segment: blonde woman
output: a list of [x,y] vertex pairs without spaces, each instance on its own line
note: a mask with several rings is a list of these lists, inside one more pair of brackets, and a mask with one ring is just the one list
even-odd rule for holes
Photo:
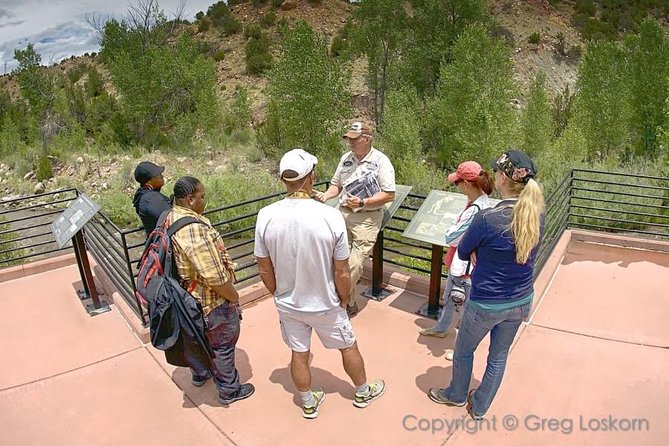
[[[443,298],[444,302],[436,325],[421,330],[420,334],[426,336],[445,337],[455,315],[459,311],[469,295],[471,287],[471,262],[462,260],[456,255],[458,243],[479,211],[490,207],[488,195],[492,193],[494,185],[494,178],[475,161],[465,161],[458,166],[455,172],[448,175],[449,182],[455,185],[461,193],[467,196],[467,203],[464,209],[445,233],[445,242],[450,246],[443,262],[448,269],[448,276]],[[446,350],[445,359],[453,360],[453,350]]]
[[[502,200],[496,207],[479,212],[458,245],[458,256],[462,259],[468,259],[474,263],[471,294],[464,311],[455,347],[452,380],[447,388],[431,388],[427,396],[436,403],[454,406],[467,406],[467,411],[473,419],[481,419],[490,407],[502,380],[510,347],[521,323],[529,314],[533,297],[533,269],[543,227],[543,197],[540,187],[534,179],[537,172],[535,164],[525,153],[515,150],[510,150],[494,161],[492,166],[495,173],[495,187],[500,193]],[[490,343],[486,371],[478,388],[469,390],[474,353],[481,340],[490,332]]]

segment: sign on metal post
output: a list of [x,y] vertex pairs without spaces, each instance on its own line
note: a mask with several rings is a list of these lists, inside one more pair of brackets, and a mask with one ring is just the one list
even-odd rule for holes
[[82,229],[88,221],[100,210],[100,206],[84,194],[80,193],[77,199],[71,202],[65,210],[51,225],[51,230],[60,249],[72,240],[78,267],[84,288],[76,292],[82,300],[89,298],[92,300],[92,305],[87,305],[87,310],[91,316],[110,311],[109,305],[104,301],[100,301],[94,282],[86,250]]
[[[445,235],[447,230],[455,221],[467,204],[467,197],[462,194],[436,190],[432,190],[419,209],[403,233],[404,237],[432,244],[430,286],[427,306],[420,309],[417,313],[436,318],[438,316],[441,279],[441,269],[443,253],[443,248],[448,246],[445,242]],[[489,200],[493,206],[500,200]]]

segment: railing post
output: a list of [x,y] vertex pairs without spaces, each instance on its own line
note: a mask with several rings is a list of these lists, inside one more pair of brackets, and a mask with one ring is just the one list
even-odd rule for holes
[[[86,305],[88,313],[92,316],[110,311],[109,305],[104,301],[100,301],[95,285],[89,262],[83,235],[83,228],[75,233],[73,240],[73,244],[77,261],[81,275],[86,297],[82,297],[82,300],[90,297],[92,301],[92,305]],[[81,298],[81,292],[78,293]]]
[[427,304],[423,304],[415,313],[418,314],[436,319],[438,318],[439,312],[439,301],[441,290],[441,277],[444,246],[432,244],[431,249],[431,266],[429,287]]
[[382,229],[378,234],[372,253],[373,256],[372,261],[372,286],[360,294],[363,296],[378,301],[385,299],[390,293],[390,292],[382,288],[383,272],[383,258],[384,234]]
[[439,300],[441,288],[441,276],[443,257],[443,246],[433,244],[432,248],[430,282],[428,301],[427,316],[434,316],[438,315],[439,309]]

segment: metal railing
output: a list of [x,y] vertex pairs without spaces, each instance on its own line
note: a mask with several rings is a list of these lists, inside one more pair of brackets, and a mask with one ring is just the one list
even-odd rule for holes
[[[631,234],[646,237],[669,239],[669,178],[634,175],[573,168],[546,200],[544,234],[535,265],[535,275],[540,271],[566,228],[570,227]],[[0,267],[67,249],[53,249],[54,239],[47,227],[69,201],[77,197],[78,193],[74,188],[5,201],[9,208],[0,211],[0,235]],[[135,282],[138,262],[144,247],[145,236],[143,228],[119,229],[102,210],[85,227],[85,238],[88,249],[122,296],[146,325],[148,315],[135,296]],[[258,210],[284,195],[283,191],[209,210],[205,214],[219,231],[236,266],[238,284],[257,279],[258,273],[253,255],[255,222]],[[427,196],[411,193],[384,229],[382,257],[383,262],[426,275],[430,274],[432,248],[429,244],[406,239],[401,235]],[[50,201],[34,203],[39,197],[51,197]],[[39,213],[40,221],[33,223],[33,212]],[[319,188],[327,187],[329,183],[318,183]]]
[[0,267],[14,265],[44,258],[48,256],[65,252],[69,250],[70,246],[59,248],[50,229],[51,224],[62,212],[69,202],[78,197],[78,190],[71,188],[11,199],[1,201],[0,218]]
[[669,239],[669,178],[583,169],[573,169],[571,177],[568,226],[572,227],[636,235],[658,239]]

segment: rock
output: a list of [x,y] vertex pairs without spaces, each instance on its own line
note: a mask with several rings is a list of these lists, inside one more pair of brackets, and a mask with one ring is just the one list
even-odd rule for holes
[[[11,201],[22,197],[21,196],[20,194],[15,194],[13,195],[9,195],[1,198],[0,201],[6,202]],[[8,193],[9,190],[6,190],[5,193]]]
[[206,165],[209,166],[213,166],[214,164],[215,163],[211,160],[210,160],[206,162]]
[[184,163],[186,161],[186,157],[177,157],[176,160],[177,161],[180,163]]
[[53,197],[54,199],[55,200],[56,200],[60,199],[61,195],[60,193],[56,193],[56,195],[55,193]]
[[35,175],[35,172],[33,171],[29,171],[31,172],[26,173],[23,178],[24,180],[28,180],[32,179]]
[[226,165],[219,165],[214,169],[214,173],[222,173],[228,170]]
[[101,188],[104,190],[110,189],[109,188],[108,183],[104,182],[101,184]]
[[286,0],[281,4],[280,9],[283,11],[288,11],[296,8],[297,6],[296,2],[293,0]]
[[78,164],[79,163],[80,164],[84,162],[84,158],[80,156],[80,158],[79,156],[76,160]]
[[42,182],[38,182],[35,186],[33,190],[34,193],[37,194],[42,193],[45,191],[45,187],[43,183]]

